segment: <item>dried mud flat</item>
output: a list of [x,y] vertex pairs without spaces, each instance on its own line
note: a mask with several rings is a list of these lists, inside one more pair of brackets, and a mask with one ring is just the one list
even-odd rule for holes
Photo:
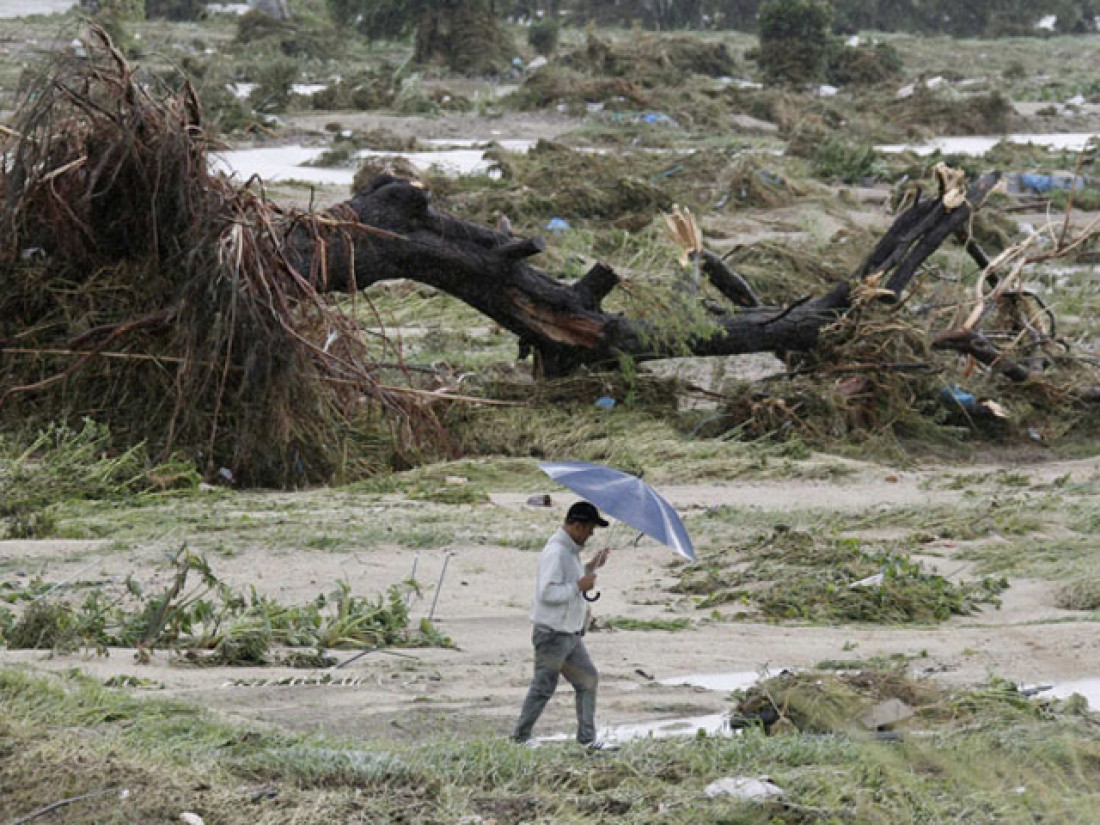
[[[373,593],[408,576],[415,558],[424,592],[410,604],[413,621],[433,611],[438,628],[453,639],[456,648],[372,652],[336,670],[196,667],[159,652],[151,664],[136,664],[132,650],[114,649],[108,657],[3,650],[0,661],[46,672],[78,668],[98,678],[132,674],[157,686],[156,695],[176,697],[234,717],[299,731],[324,731],[366,741],[411,741],[448,734],[461,739],[506,734],[523,697],[531,666],[527,615],[535,560],[534,551],[464,540],[430,551],[384,544],[332,553],[291,543],[248,546],[214,563],[220,577],[234,587],[254,586],[284,603],[306,601],[338,579],[346,579],[357,593]],[[595,616],[693,620],[688,630],[596,630],[587,641],[601,672],[599,725],[618,726],[719,713],[730,708],[727,692],[661,683],[684,675],[736,673],[812,666],[823,660],[897,655],[914,657],[913,668],[951,685],[978,684],[994,674],[1026,685],[1094,677],[1100,646],[1093,623],[1053,605],[1054,583],[1012,578],[1000,609],[989,607],[934,627],[830,626],[708,621],[688,598],[671,593],[677,562],[669,550],[644,540],[636,547],[618,548],[601,578]],[[824,481],[802,479],[661,487],[690,522],[704,508],[727,504],[764,511],[778,523],[793,512],[873,514],[877,508],[951,505],[960,494],[932,482],[959,467],[897,471],[852,461],[843,479]],[[0,542],[0,562],[20,573],[62,583],[71,579],[120,581],[130,572],[146,579],[163,566],[166,543],[135,546],[121,553],[111,542]],[[476,511],[483,523],[509,519],[547,533],[571,497],[554,492],[554,508],[537,512],[525,504],[527,494],[500,492]],[[1100,458],[1033,465],[1023,468],[1032,484],[1095,480],[1100,472]],[[372,509],[391,507],[416,520],[418,507],[440,506],[396,499],[359,508],[353,495],[340,495],[326,519],[370,519]],[[958,544],[939,541],[921,546],[921,561],[952,579],[969,576],[970,564],[952,559]],[[539,726],[538,734],[569,733],[572,723],[571,690],[563,684]],[[317,493],[272,494],[267,517],[293,519],[303,506],[326,500]],[[1021,468],[1014,464],[965,467],[974,476]],[[448,572],[438,593],[435,588],[449,552]],[[972,494],[997,496],[995,487],[971,489]],[[336,651],[342,662],[355,651]]]

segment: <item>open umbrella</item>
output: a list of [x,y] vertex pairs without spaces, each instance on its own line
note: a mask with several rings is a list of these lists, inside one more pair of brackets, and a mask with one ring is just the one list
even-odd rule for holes
[[539,468],[558,483],[581,496],[612,517],[667,545],[689,560],[695,561],[695,552],[686,530],[672,506],[648,485],[635,476],[602,465],[584,462],[541,462]]

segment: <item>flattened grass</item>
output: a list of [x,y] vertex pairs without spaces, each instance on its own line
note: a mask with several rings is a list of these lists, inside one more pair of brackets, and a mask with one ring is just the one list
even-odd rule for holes
[[829,536],[818,531],[813,534],[785,529],[759,536],[737,548],[708,553],[697,564],[684,570],[673,591],[692,595],[701,609],[735,602],[771,620],[796,620],[825,623],[866,622],[885,624],[942,622],[954,615],[966,615],[982,604],[998,604],[997,595],[1008,586],[1007,580],[987,578],[971,583],[956,584],[911,560],[905,547]]
[[[52,801],[111,791],[65,807],[66,823],[175,822],[184,810],[226,825],[349,822],[452,823],[490,818],[507,821],[672,823],[854,823],[858,825],[961,821],[979,825],[1024,822],[1091,823],[1100,786],[1100,737],[1095,719],[1054,706],[1030,705],[1003,682],[944,697],[936,712],[922,716],[923,734],[888,743],[844,733],[766,735],[753,729],[733,738],[694,737],[640,740],[611,755],[589,756],[573,744],[549,744],[535,751],[514,747],[503,738],[427,741],[414,747],[387,747],[326,737],[291,735],[225,722],[209,712],[174,701],[137,697],[105,687],[79,673],[43,679],[9,668],[0,671],[0,766],[7,780],[0,788],[0,808],[15,816],[25,815]],[[760,804],[707,796],[702,789],[722,776],[766,776],[785,791],[781,799]]]

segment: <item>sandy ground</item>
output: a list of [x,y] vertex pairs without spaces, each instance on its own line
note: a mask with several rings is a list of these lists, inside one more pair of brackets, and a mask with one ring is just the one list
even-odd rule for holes
[[[415,559],[425,592],[410,604],[414,621],[434,610],[435,623],[458,647],[370,653],[334,671],[306,671],[287,668],[199,668],[159,653],[150,665],[137,665],[130,650],[113,650],[108,658],[80,655],[53,656],[33,651],[0,651],[0,663],[23,663],[36,670],[62,671],[76,667],[100,678],[129,673],[163,686],[153,693],[198,703],[234,717],[301,731],[321,730],[365,740],[407,740],[444,733],[465,737],[507,734],[522,699],[531,671],[528,614],[536,554],[502,546],[457,544],[445,549],[418,552],[386,546],[339,554],[283,548],[255,549],[216,562],[219,576],[234,586],[254,585],[285,603],[303,602],[340,577],[368,590],[408,577]],[[999,609],[989,608],[933,628],[833,627],[707,622],[687,599],[667,592],[675,577],[676,557],[663,546],[643,541],[637,548],[617,549],[600,578],[596,616],[647,619],[690,617],[694,627],[683,631],[595,631],[586,640],[601,673],[598,719],[602,728],[719,713],[729,709],[728,691],[660,683],[690,674],[728,674],[811,666],[823,660],[927,653],[914,661],[915,670],[952,684],[981,683],[992,673],[1025,684],[1062,682],[1100,675],[1100,641],[1093,624],[1053,606],[1053,584],[1014,579]],[[925,489],[932,470],[900,472],[853,464],[854,472],[840,481],[786,481],[662,487],[665,497],[682,510],[730,503],[774,512],[864,510],[871,504],[950,504],[956,492]],[[142,548],[120,554],[106,542],[0,542],[0,562],[22,561],[33,571],[47,562],[53,582],[75,577],[118,581],[132,570],[149,570],[162,561],[162,549]],[[1100,470],[1100,458],[1028,467],[1033,482],[1061,477],[1092,480]],[[572,725],[571,689],[563,683],[536,732],[545,735],[570,733]],[[925,562],[947,576],[966,577],[969,566],[952,560],[950,541],[922,547]],[[527,506],[525,494],[494,495],[490,518]],[[312,685],[326,672],[348,684]],[[439,577],[450,552],[447,573],[438,592]],[[967,472],[988,472],[997,467],[967,467]],[[301,684],[274,685],[289,676]]]
[[[218,576],[237,588],[251,584],[285,603],[301,603],[341,578],[371,593],[408,576],[415,561],[426,590],[410,604],[414,621],[432,612],[438,628],[454,640],[456,648],[370,653],[328,674],[347,684],[314,684],[325,672],[282,668],[202,668],[181,663],[169,654],[157,654],[151,664],[136,664],[132,650],[112,650],[109,657],[0,650],[0,664],[21,663],[35,670],[64,671],[75,667],[101,678],[130,673],[160,687],[143,692],[195,702],[232,717],[299,731],[326,731],[364,740],[411,740],[448,733],[463,737],[507,734],[531,676],[529,609],[536,555],[500,545],[456,544],[446,549],[418,552],[389,545],[337,554],[285,548],[257,549],[217,561]],[[994,674],[1023,683],[1060,682],[1100,675],[1100,640],[1092,622],[1066,621],[1076,615],[1053,607],[1052,584],[1014,579],[1000,609],[989,608],[934,628],[832,627],[707,622],[688,599],[669,594],[677,563],[670,550],[645,542],[636,548],[617,550],[601,577],[596,616],[647,619],[691,618],[693,627],[684,631],[595,631],[586,638],[601,675],[598,717],[602,727],[716,714],[730,709],[727,691],[661,683],[691,674],[750,673],[811,666],[823,660],[921,654],[914,667],[952,684],[979,683]],[[728,504],[776,511],[863,511],[872,504],[950,504],[957,493],[922,486],[935,470],[900,472],[862,465],[840,481],[792,480],[664,487],[662,493],[683,510]],[[293,116],[288,135],[322,135],[332,128],[388,129],[400,135],[426,138],[549,139],[579,125],[575,120],[553,114],[509,115],[489,121],[472,116],[407,118],[348,112]],[[0,542],[0,562],[25,561],[29,570],[48,562],[51,580],[100,578],[116,582],[133,570],[151,570],[163,563],[162,547],[119,553],[107,542]],[[572,728],[571,690],[564,684],[539,724],[539,734],[568,733]],[[1033,479],[1092,478],[1100,471],[1100,459],[1028,468]],[[928,563],[955,577],[966,576],[967,565],[952,561],[949,542],[931,546]],[[501,493],[492,500],[500,517],[525,506],[526,494]],[[316,206],[348,196],[335,188],[307,198]],[[974,473],[1017,467],[966,467]],[[436,590],[448,554],[447,576]],[[291,676],[300,684],[274,684]]]

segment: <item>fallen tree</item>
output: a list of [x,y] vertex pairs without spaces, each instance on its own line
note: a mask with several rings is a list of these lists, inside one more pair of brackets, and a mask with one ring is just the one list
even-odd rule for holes
[[4,136],[0,194],[0,415],[21,426],[91,418],[105,424],[122,444],[148,443],[161,460],[178,450],[212,477],[223,469],[242,483],[288,485],[330,478],[348,463],[347,444],[339,434],[354,420],[361,445],[353,460],[387,461],[371,444],[388,441],[399,451],[412,447],[423,434],[439,435],[430,411],[407,392],[384,385],[354,322],[321,298],[316,280],[292,267],[284,253],[282,225],[289,218],[256,194],[210,172],[198,99],[187,81],[171,89],[136,74],[101,29],[90,30],[87,57],[59,54],[30,88]]
[[[0,413],[13,420],[95,417],[128,443],[147,441],[161,456],[180,450],[211,475],[223,466],[244,483],[286,484],[331,479],[352,452],[377,464],[409,461],[371,450],[385,439],[398,452],[447,442],[430,407],[445,395],[386,383],[355,322],[324,298],[324,293],[361,291],[386,280],[411,279],[455,296],[516,335],[521,354],[534,353],[538,377],[563,377],[583,367],[612,368],[626,361],[763,352],[834,359],[833,367],[868,369],[822,337],[870,307],[903,303],[926,259],[947,239],[957,235],[984,271],[978,305],[964,324],[935,343],[968,355],[1015,381],[1028,381],[1044,363],[1007,357],[982,329],[987,318],[1008,313],[1021,338],[1040,351],[1054,336],[1020,298],[1019,273],[1031,259],[1025,246],[989,261],[970,236],[971,219],[998,180],[993,174],[967,185],[960,175],[940,169],[938,192],[914,197],[856,271],[819,295],[799,297],[782,306],[763,306],[748,284],[703,245],[691,217],[677,211],[669,219],[690,263],[674,282],[686,306],[703,307],[702,320],[669,335],[660,323],[605,310],[602,304],[621,282],[613,268],[598,263],[576,282],[567,283],[531,264],[545,243],[460,219],[435,206],[429,192],[411,180],[379,175],[344,203],[317,215],[286,210],[210,171],[199,103],[187,82],[167,89],[141,81],[103,33],[95,30],[86,60],[58,59],[18,111],[4,145],[0,213],[6,229],[0,244]],[[703,300],[695,273],[707,278],[724,301]]]
[[[521,353],[534,352],[539,376],[564,376],[583,366],[609,368],[623,358],[641,361],[688,355],[711,356],[766,352],[780,354],[813,351],[821,329],[852,307],[854,290],[874,288],[878,300],[896,303],[907,289],[922,263],[951,235],[965,235],[974,211],[994,187],[999,177],[991,173],[962,190],[958,181],[930,197],[920,197],[896,219],[850,282],[840,282],[824,294],[796,300],[785,306],[761,306],[748,285],[696,240],[687,239],[700,270],[727,300],[729,306],[711,311],[708,330],[675,340],[664,339],[654,325],[602,310],[602,303],[620,281],[613,269],[599,263],[573,284],[561,282],[528,262],[545,248],[541,238],[520,238],[462,220],[432,206],[430,193],[410,180],[381,175],[351,199],[329,211],[327,222],[296,225],[287,233],[287,246],[297,270],[322,273],[324,289],[336,291],[361,290],[388,279],[406,278],[435,287],[467,303],[519,337]],[[693,232],[681,221],[681,232]]]

